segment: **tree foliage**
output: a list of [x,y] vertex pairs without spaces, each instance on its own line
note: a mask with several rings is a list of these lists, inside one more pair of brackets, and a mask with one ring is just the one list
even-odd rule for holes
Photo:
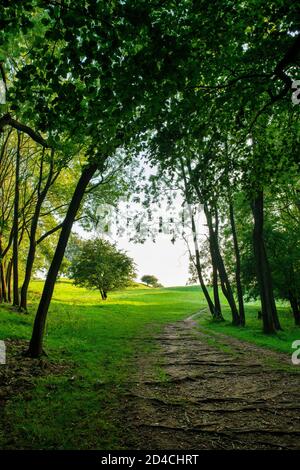
[[103,239],[100,238],[81,242],[79,248],[74,253],[70,268],[70,274],[75,284],[80,286],[99,290],[103,300],[107,299],[107,293],[113,290],[123,288],[129,285],[135,276],[135,266],[133,260],[124,252],[117,249],[116,246]]

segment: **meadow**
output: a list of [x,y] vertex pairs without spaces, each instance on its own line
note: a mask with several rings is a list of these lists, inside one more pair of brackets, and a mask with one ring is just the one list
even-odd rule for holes
[[[4,417],[5,427],[0,436],[0,448],[11,449],[119,449],[122,431],[119,425],[119,413],[122,408],[123,392],[134,373],[138,358],[142,355],[147,356],[155,346],[155,336],[165,324],[183,319],[205,308],[204,298],[197,286],[153,289],[138,287],[110,294],[108,300],[101,301],[97,292],[75,287],[69,281],[59,281],[56,286],[48,319],[45,341],[45,347],[48,357],[42,360],[67,367],[65,373],[31,378],[30,390],[15,395],[7,403]],[[198,318],[199,328],[230,335],[290,354],[292,340],[300,338],[299,328],[294,327],[292,317],[287,306],[279,306],[284,331],[275,336],[262,335],[260,322],[257,318],[258,304],[247,304],[247,325],[244,329],[230,326],[228,308],[223,308],[227,321],[215,324],[204,310]],[[36,305],[43,285],[39,280],[31,283],[31,302],[28,315],[18,313],[10,307],[0,306],[1,324],[1,339],[29,340]],[[160,374],[159,365],[155,373]]]

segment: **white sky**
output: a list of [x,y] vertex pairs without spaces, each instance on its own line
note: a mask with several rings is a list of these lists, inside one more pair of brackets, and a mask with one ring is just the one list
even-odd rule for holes
[[[136,264],[137,272],[137,282],[145,274],[155,275],[164,287],[186,285],[189,277],[189,256],[187,246],[181,235],[183,229],[182,224],[182,200],[178,199],[173,203],[173,211],[164,204],[159,209],[156,205],[152,205],[152,221],[148,222],[146,210],[139,212],[140,205],[132,203],[127,204],[121,202],[118,207],[119,211],[117,217],[114,208],[109,216],[103,219],[104,227],[109,219],[110,234],[104,237],[111,242],[115,242],[118,248],[126,251]],[[199,211],[196,217],[199,239],[206,232],[203,213]],[[146,241],[142,243],[131,240],[136,233],[135,227],[138,221],[142,221],[140,232],[145,234]],[[189,237],[190,248],[193,253],[189,216],[185,213],[186,220],[185,225],[185,230]],[[85,238],[90,238],[92,234],[83,231],[80,227],[76,226],[75,231]],[[100,215],[112,206],[98,206]],[[100,222],[99,229],[93,236],[103,236],[103,230]],[[164,222],[162,229],[164,233],[159,233],[159,221],[160,217]],[[175,243],[171,242],[175,231]],[[127,228],[127,220],[129,220],[129,225]],[[169,223],[171,217],[173,222]],[[155,242],[151,239],[153,235]]]
[[134,259],[138,269],[138,281],[142,275],[147,274],[155,275],[164,286],[176,286],[185,285],[188,279],[188,269],[189,261],[186,244],[183,240],[178,240],[173,244],[167,235],[162,235],[157,238],[156,244],[152,240],[148,240],[143,244],[129,242],[124,236],[117,241],[117,246],[122,249],[126,250],[129,255]]
[[[98,206],[97,215],[100,219],[97,229],[93,236],[103,236],[103,227],[109,226],[109,233],[105,237],[111,242],[115,242],[118,248],[126,251],[136,264],[137,272],[137,280],[140,281],[141,276],[147,274],[156,276],[161,284],[167,287],[186,285],[189,277],[189,256],[187,246],[181,235],[183,230],[182,217],[184,218],[185,234],[191,235],[190,219],[187,207],[182,207],[183,201],[179,191],[175,190],[172,204],[170,207],[165,199],[161,201],[161,205],[151,204],[151,218],[149,222],[147,209],[143,208],[142,203],[119,201],[117,213],[115,208],[106,204]],[[198,207],[196,218],[198,239],[206,232],[204,225],[204,215]],[[84,238],[90,238],[92,234],[84,231],[75,223],[75,231]],[[147,240],[143,243],[131,241],[138,233]],[[153,171],[146,166],[143,172],[149,176]],[[190,247],[193,253],[192,241],[190,237],[189,241]],[[136,226],[140,221],[140,228],[137,233]],[[175,233],[175,243],[171,241]],[[163,222],[163,226],[160,225],[160,218]],[[155,242],[151,239],[155,237]]]

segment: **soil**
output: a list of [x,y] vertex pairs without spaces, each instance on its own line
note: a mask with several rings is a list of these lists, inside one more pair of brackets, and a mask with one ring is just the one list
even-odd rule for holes
[[25,400],[31,399],[31,390],[34,386],[35,380],[38,377],[53,375],[59,375],[64,373],[68,370],[68,366],[64,364],[58,364],[54,362],[50,362],[47,358],[33,359],[24,356],[24,352],[28,347],[28,342],[21,340],[6,340],[7,356],[7,363],[0,366],[0,422],[3,422],[4,408],[8,401],[17,396],[21,396]]
[[290,358],[285,355],[224,335],[201,331],[193,316],[185,320],[167,325],[164,330],[156,339],[157,348],[146,357],[140,358],[136,379],[128,390],[124,405],[124,421],[127,429],[122,443],[126,448],[151,450],[168,449],[300,449],[300,381],[299,366],[292,366]]

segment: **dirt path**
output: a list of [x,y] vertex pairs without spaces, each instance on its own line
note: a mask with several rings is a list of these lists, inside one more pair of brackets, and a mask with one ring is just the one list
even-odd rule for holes
[[194,318],[190,316],[187,320],[168,325],[157,339],[158,348],[150,357],[141,359],[136,383],[128,392],[125,404],[125,417],[127,432],[124,443],[128,448],[139,449],[300,449],[300,374],[291,370],[286,370],[291,361],[285,356],[238,340],[224,335],[211,335],[198,330]]

